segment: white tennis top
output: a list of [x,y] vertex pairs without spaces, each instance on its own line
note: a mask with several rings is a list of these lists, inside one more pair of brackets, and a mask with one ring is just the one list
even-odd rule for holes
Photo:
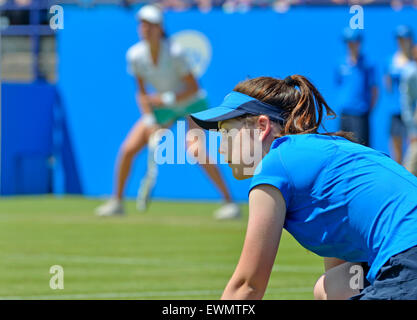
[[144,41],[139,42],[128,49],[126,57],[127,59],[129,72],[136,76],[140,76],[146,82],[151,84],[159,94],[168,91],[172,91],[176,92],[182,90],[183,83],[182,78],[186,75],[191,72],[191,68],[188,63],[184,50],[177,44],[172,43],[167,39],[162,40],[159,54],[158,63],[155,67],[153,63],[148,42]]
[[[170,91],[175,93],[184,90],[184,83],[181,78],[193,71],[188,61],[185,52],[179,44],[171,42],[169,39],[162,39],[161,43],[158,61],[158,64],[155,66],[152,60],[149,43],[145,40],[137,43],[128,49],[126,56],[128,67],[128,71],[135,76],[139,76],[147,83],[151,84],[158,94]],[[185,106],[199,99],[203,98],[207,95],[204,90],[200,90],[197,94],[175,106]]]

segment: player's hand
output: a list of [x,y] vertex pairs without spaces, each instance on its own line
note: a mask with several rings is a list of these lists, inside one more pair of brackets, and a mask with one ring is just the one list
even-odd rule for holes
[[138,96],[138,100],[141,106],[145,105],[151,107],[160,107],[164,104],[163,103],[159,95],[152,95],[141,93]]
[[161,95],[148,95],[147,97],[149,104],[153,106],[154,107],[162,107],[164,105],[162,100],[160,96]]

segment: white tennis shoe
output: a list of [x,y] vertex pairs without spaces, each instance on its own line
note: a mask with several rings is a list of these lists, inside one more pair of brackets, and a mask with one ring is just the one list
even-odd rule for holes
[[239,219],[241,216],[241,211],[239,206],[235,203],[226,203],[220,208],[214,212],[214,217],[219,220],[235,219]]
[[122,201],[121,201],[117,199],[111,199],[104,204],[98,207],[95,211],[96,215],[104,217],[105,216],[109,216],[122,215],[125,213],[124,208]]

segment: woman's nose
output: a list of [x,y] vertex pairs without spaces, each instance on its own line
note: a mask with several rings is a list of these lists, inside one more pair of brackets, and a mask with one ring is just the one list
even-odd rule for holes
[[225,143],[221,143],[219,148],[219,152],[223,157],[225,162],[227,163],[229,162],[228,157],[228,152],[227,145]]

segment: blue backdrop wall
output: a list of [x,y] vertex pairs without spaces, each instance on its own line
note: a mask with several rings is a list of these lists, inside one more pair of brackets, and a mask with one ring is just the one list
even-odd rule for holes
[[1,183],[0,194],[4,195],[23,194],[37,194],[52,192],[52,181],[53,129],[53,106],[56,99],[55,86],[44,83],[23,84],[19,83],[2,83],[1,143]]
[[[140,116],[134,97],[135,89],[134,79],[127,73],[125,54],[128,48],[138,41],[136,21],[134,17],[137,7],[131,9],[109,6],[98,7],[93,10],[69,6],[64,8],[65,14],[65,28],[58,33],[59,63],[59,90],[67,119],[68,131],[72,141],[75,160],[83,192],[90,196],[107,195],[112,192],[115,163],[119,146],[131,127]],[[334,84],[334,69],[346,53],[341,38],[341,32],[349,23],[351,16],[348,7],[323,7],[311,8],[299,7],[282,14],[267,10],[253,10],[248,13],[227,14],[218,9],[205,14],[193,10],[179,13],[167,12],[165,25],[169,35],[186,29],[199,31],[207,37],[212,47],[212,56],[206,71],[200,78],[201,85],[207,90],[212,104],[217,104],[240,81],[246,78],[264,75],[282,77],[297,73],[308,76],[318,87],[333,108],[337,111],[337,91]],[[388,134],[391,101],[382,86],[382,77],[389,58],[397,48],[393,34],[397,24],[409,24],[417,31],[417,11],[411,8],[396,12],[387,7],[365,7],[365,36],[364,51],[377,68],[381,94],[376,110],[372,113],[372,147],[389,153]],[[198,166],[188,165],[161,165],[155,194],[155,198],[176,199],[220,199],[220,195]],[[128,196],[134,197],[146,166],[146,152],[138,156],[126,190]],[[222,164],[221,169],[235,198],[245,200],[247,196],[248,181],[239,182],[234,181],[228,167]],[[331,120],[326,123],[327,130],[338,130],[339,120]]]

